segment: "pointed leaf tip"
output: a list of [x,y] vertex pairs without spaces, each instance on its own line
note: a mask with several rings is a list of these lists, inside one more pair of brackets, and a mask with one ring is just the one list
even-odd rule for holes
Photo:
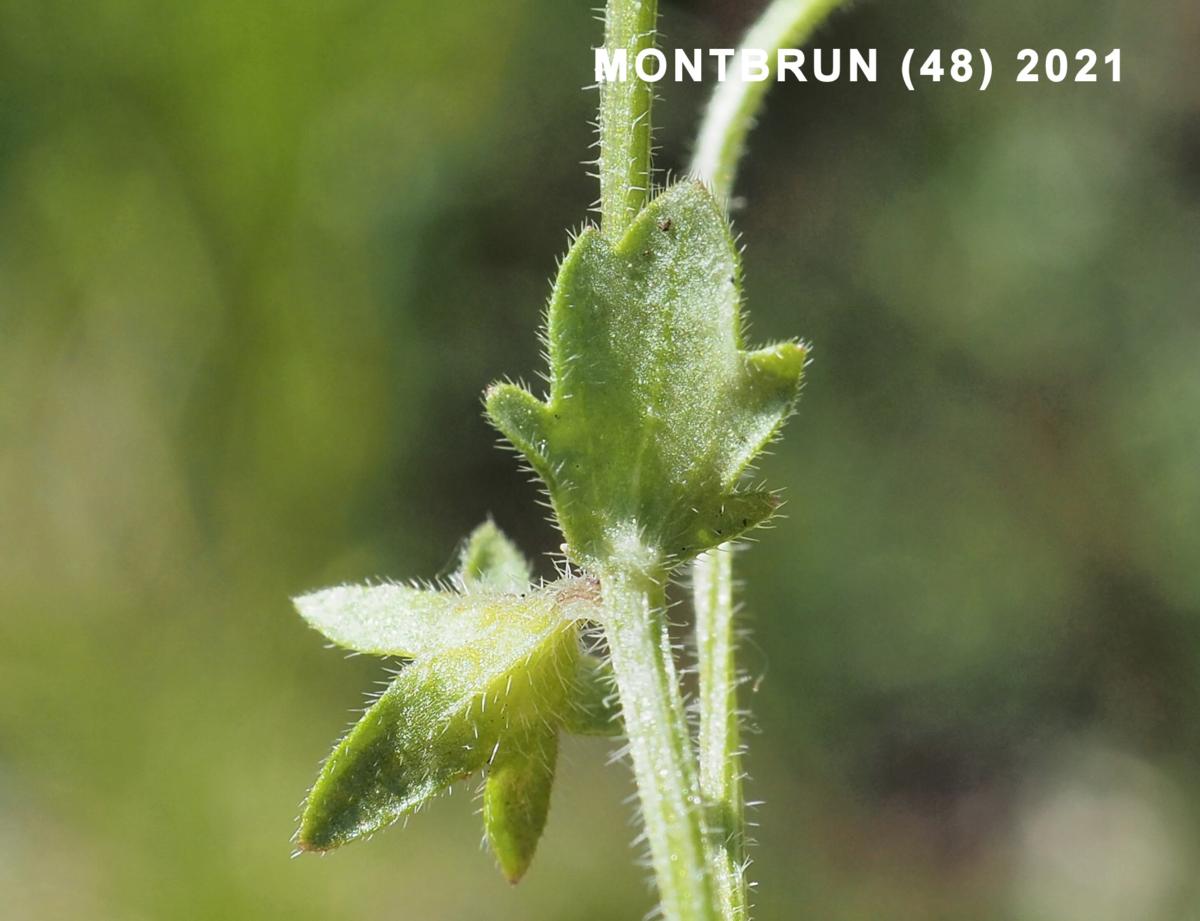
[[490,421],[538,470],[543,477],[543,456],[547,440],[547,406],[520,386],[506,382],[491,385],[485,395],[485,410]]
[[436,646],[454,626],[465,609],[461,598],[451,593],[393,584],[377,585],[346,585],[314,592],[296,598],[293,605],[308,624],[338,645],[362,653],[391,656],[412,657]]
[[532,578],[531,566],[516,546],[492,521],[488,520],[475,529],[468,538],[461,551],[458,575],[465,589],[469,590],[481,588],[504,592],[521,593],[528,589]]
[[[309,794],[301,819],[300,840],[305,849],[325,851],[349,843],[383,828],[448,787],[453,782],[481,768],[501,733],[499,706],[490,714],[482,713],[478,701],[502,674],[504,657],[492,655],[494,662],[482,662],[477,670],[469,655],[447,651],[406,667],[330,754]],[[519,646],[509,656],[525,656],[525,647]]]
[[539,727],[523,737],[502,745],[493,762],[484,788],[483,815],[488,842],[504,876],[512,884],[519,882],[529,868],[547,821],[558,748],[557,731]]
[[787,341],[749,352],[746,357],[749,364],[760,376],[777,381],[786,386],[798,386],[809,358],[810,350],[806,344],[794,341]]

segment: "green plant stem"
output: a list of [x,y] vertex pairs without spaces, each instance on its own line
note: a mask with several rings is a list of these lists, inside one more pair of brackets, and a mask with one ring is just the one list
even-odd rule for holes
[[708,864],[709,848],[684,707],[675,670],[665,614],[664,573],[644,573],[628,570],[606,573],[602,578],[606,635],[609,644],[641,806],[642,816],[666,921],[719,921],[718,900],[713,874]]
[[743,921],[749,917],[745,871],[745,828],[737,699],[737,678],[732,627],[733,613],[732,549],[726,546],[700,556],[694,565],[694,600],[700,703],[699,748],[699,785],[708,810],[708,828],[713,850],[713,870],[720,899],[721,915],[725,921]]
[[[665,592],[666,572],[628,564],[611,566],[602,576],[605,625],[652,864],[666,921],[721,921],[710,845],[684,707],[674,664],[666,617]],[[655,45],[658,0],[606,0],[605,47],[610,56],[625,51],[628,80],[600,83],[598,166],[602,232],[619,239],[648,201],[651,182],[652,89],[635,74],[636,54]]]
[[[734,608],[731,548],[727,545],[699,556],[693,565],[700,714],[699,753],[701,794],[706,802],[713,839],[712,859],[724,921],[745,921],[749,916],[745,870],[745,824],[733,633]],[[703,117],[692,165],[692,174],[709,183],[717,196],[727,199],[732,193],[746,139],[772,81],[750,82],[730,80],[718,85]],[[773,75],[778,49],[802,43],[842,0],[775,0],[746,34],[741,47],[766,49]],[[731,63],[731,72],[740,73],[739,61]]]
[[[745,147],[745,141],[773,79],[753,82],[745,82],[731,78],[717,86],[704,115],[692,163],[692,172],[709,183],[718,196],[727,197],[731,194],[739,162]],[[802,44],[823,21],[843,0],[775,0],[746,34],[741,47],[767,50],[772,79],[778,49]],[[736,58],[729,64],[729,74],[740,74],[740,61]]]
[[651,109],[653,94],[651,87],[637,77],[634,66],[638,52],[654,46],[657,21],[657,0],[607,0],[605,21],[605,48],[611,56],[623,50],[627,57],[627,80],[600,83],[598,168],[602,230],[614,239],[619,238],[647,201],[651,183]]

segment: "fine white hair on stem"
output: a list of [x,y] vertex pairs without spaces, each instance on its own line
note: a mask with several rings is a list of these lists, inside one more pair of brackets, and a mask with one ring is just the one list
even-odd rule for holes
[[[720,817],[713,863],[723,919],[745,920],[750,910],[747,849],[751,843],[747,835],[741,761],[745,748],[738,735],[744,713],[738,705],[737,687],[744,680],[736,665],[735,584],[732,571],[732,545],[726,544],[695,559],[692,584],[696,622],[695,648],[697,677],[699,790],[715,814]],[[742,63],[746,48],[767,51],[768,77],[775,77],[779,49],[805,41],[841,0],[774,0],[746,35],[729,68],[727,81],[718,83],[701,123],[691,167],[692,175],[709,185],[718,198],[729,201],[745,144],[772,80],[744,80]]]

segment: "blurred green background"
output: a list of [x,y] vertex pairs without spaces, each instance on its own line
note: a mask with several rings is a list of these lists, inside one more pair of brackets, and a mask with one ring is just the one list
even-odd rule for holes
[[[289,595],[337,581],[443,573],[464,533],[489,513],[534,553],[558,547],[530,485],[481,419],[479,393],[492,378],[539,369],[534,330],[556,259],[597,193],[581,165],[590,145],[592,0],[429,3],[368,0],[0,0],[0,915],[7,919],[633,919],[652,906],[645,868],[634,866],[628,769],[606,765],[610,742],[572,741],[562,765],[547,835],[528,879],[511,891],[482,851],[473,788],[465,786],[400,828],[326,858],[288,859],[294,815],[321,758],[383,669],[368,659],[342,660],[290,611]],[[880,48],[879,84],[788,85],[774,91],[740,183],[749,303],[758,339],[803,334],[816,350],[800,414],[762,473],[789,493],[788,518],[743,556],[747,670],[754,678],[750,797],[756,801],[759,919],[1186,921],[1200,916],[1200,62],[1200,12],[1193,2],[858,3],[821,33],[821,45]],[[1022,47],[1124,49],[1121,84],[1013,85],[1015,52]],[[907,94],[895,67],[907,46],[989,48],[1000,69],[988,93],[950,83]],[[667,46],[730,46],[760,3],[662,1]],[[662,84],[659,167],[683,170],[706,88]]]

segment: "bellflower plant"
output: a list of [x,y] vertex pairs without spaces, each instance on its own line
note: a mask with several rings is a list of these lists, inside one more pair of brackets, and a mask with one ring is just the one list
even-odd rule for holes
[[[355,651],[407,660],[394,679],[329,755],[307,799],[296,838],[302,851],[326,851],[372,833],[419,807],[458,780],[482,773],[486,837],[504,875],[514,883],[527,871],[545,825],[561,733],[625,736],[663,914],[670,921],[733,921],[749,917],[733,630],[734,609],[730,543],[770,520],[780,505],[777,495],[747,480],[754,462],[794,410],[809,350],[798,340],[751,348],[744,342],[741,262],[725,208],[742,151],[768,83],[721,83],[701,127],[692,176],[662,189],[653,189],[651,88],[631,72],[627,80],[600,83],[599,140],[600,221],[577,234],[560,265],[544,320],[548,390],[540,397],[509,381],[491,385],[484,396],[487,417],[543,482],[567,558],[554,582],[536,582],[526,559],[492,523],[485,523],[466,540],[457,573],[445,584],[341,586],[298,597],[295,605],[306,621],[336,644]],[[697,739],[691,736],[667,619],[665,588],[692,567],[700,718]],[[836,3],[775,0],[747,36],[747,47],[775,49],[804,39]],[[633,59],[656,42],[657,0],[607,0],[604,49]],[[584,639],[595,627],[603,633],[602,653]]]

